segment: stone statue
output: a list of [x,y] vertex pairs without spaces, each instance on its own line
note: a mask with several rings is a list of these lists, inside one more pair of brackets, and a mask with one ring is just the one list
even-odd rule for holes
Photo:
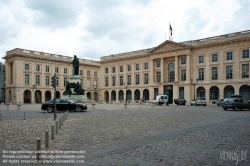
[[74,65],[73,66],[73,75],[79,75],[79,60],[76,55],[74,55],[74,59],[73,60],[70,64]]
[[72,93],[71,89],[70,88],[69,82],[67,80],[66,84],[66,88],[65,86],[66,90],[63,94],[65,95],[69,95],[69,98]]
[[80,85],[78,81],[75,88],[74,89],[74,93],[75,91],[77,95],[84,95],[84,91],[86,91],[81,87],[81,83]]

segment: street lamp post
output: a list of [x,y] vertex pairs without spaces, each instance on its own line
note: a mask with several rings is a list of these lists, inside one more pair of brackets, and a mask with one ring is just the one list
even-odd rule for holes
[[194,86],[194,100],[195,98],[195,86],[197,83],[198,85],[198,79],[195,80],[191,79],[191,84],[193,84]]
[[95,91],[96,93],[97,84],[95,84],[93,85],[94,91],[94,100],[96,100],[96,95]]
[[125,98],[126,101],[126,105],[127,103],[127,94],[128,82],[127,85],[124,83],[124,87],[126,88],[126,92],[125,90],[126,96],[125,94],[126,100]]

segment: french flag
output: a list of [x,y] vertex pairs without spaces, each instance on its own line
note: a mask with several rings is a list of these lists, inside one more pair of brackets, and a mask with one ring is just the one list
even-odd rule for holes
[[170,26],[170,34],[172,37],[172,32],[173,30],[171,26],[171,23]]

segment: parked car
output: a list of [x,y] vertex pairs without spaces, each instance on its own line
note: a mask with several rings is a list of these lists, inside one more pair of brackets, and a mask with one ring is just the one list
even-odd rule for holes
[[[74,110],[78,112],[83,110],[87,110],[87,105],[82,103],[76,103],[70,100],[64,99],[56,99],[56,106],[57,110]],[[42,103],[41,108],[43,110],[47,110],[48,113],[50,113],[54,111],[54,107],[53,100],[49,100],[51,101],[48,101],[44,103]]]
[[157,95],[155,99],[154,101],[153,99],[153,103],[155,103],[157,105],[161,105],[165,103],[167,104],[165,105],[169,105],[169,103],[168,96],[166,95]]
[[196,105],[196,99],[194,99],[190,101],[190,104],[191,106]]
[[186,100],[184,99],[178,99],[176,103],[178,105],[185,105],[186,104]]
[[241,95],[237,95],[233,94],[229,97],[234,98],[242,98],[242,96]]
[[204,97],[197,97],[196,101],[195,106],[200,105],[206,106],[207,105],[206,101]]
[[0,105],[3,101],[4,104],[6,102],[2,99],[0,99]]
[[229,99],[224,102],[223,102],[222,106],[224,110],[231,109],[236,110],[249,109],[250,111],[250,103],[247,99],[237,98],[229,98]]
[[217,102],[217,106],[221,106],[224,101],[224,99],[222,99]]

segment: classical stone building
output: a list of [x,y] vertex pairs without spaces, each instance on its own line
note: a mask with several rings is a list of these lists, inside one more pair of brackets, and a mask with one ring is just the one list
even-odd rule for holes
[[0,62],[0,100],[4,100],[5,96],[4,96],[5,82],[5,65]]
[[199,97],[205,97],[208,104],[223,98],[230,97],[231,94],[240,94],[245,98],[250,99],[250,86],[249,71],[250,59],[249,55],[250,47],[250,31],[244,31],[235,33],[218,36],[196,40],[177,43],[172,41],[166,41],[156,47],[148,49],[101,57],[100,64],[100,93],[104,101],[111,102],[122,102],[127,99],[128,102],[137,102],[141,99],[152,101],[157,94],[168,94],[171,103],[174,99],[183,98],[189,101],[194,98]]
[[[5,86],[6,103],[11,103],[15,104],[24,103],[39,103],[47,101],[54,98],[54,90],[51,86],[51,77],[56,73],[57,84],[57,88],[56,97],[62,97],[63,93],[65,90],[65,84],[69,77],[72,73],[72,65],[69,64],[74,58],[65,56],[46,53],[22,49],[17,48],[7,52],[5,57],[2,57],[5,59],[6,73],[6,88]],[[99,90],[97,82],[99,78],[99,72],[100,66],[98,61],[88,60],[79,58],[80,67],[79,69],[79,73],[81,77],[81,82],[88,98],[92,100],[99,100],[98,90]]]
[[[250,47],[250,30],[240,32],[196,40],[177,43],[172,41],[166,41],[153,48],[106,56],[101,56],[100,61],[95,61],[83,59],[80,60],[80,74],[82,78],[83,87],[89,99],[111,103],[115,102],[118,103],[127,101],[133,103],[141,100],[152,101],[157,94],[167,94],[171,103],[174,99],[183,98],[189,101],[194,98],[199,97],[205,97],[208,104],[215,101],[228,97],[232,94],[240,94],[245,98],[250,99],[250,86],[249,71],[250,59],[249,55]],[[5,57],[3,57],[6,61],[6,91],[5,89],[6,102],[19,103],[38,103],[49,100],[53,98],[53,91],[50,81],[51,76],[56,72],[58,83],[57,97],[61,97],[64,90],[65,82],[72,73],[72,67],[68,65],[72,61],[72,57],[69,57],[21,49],[15,49],[7,52]]]

